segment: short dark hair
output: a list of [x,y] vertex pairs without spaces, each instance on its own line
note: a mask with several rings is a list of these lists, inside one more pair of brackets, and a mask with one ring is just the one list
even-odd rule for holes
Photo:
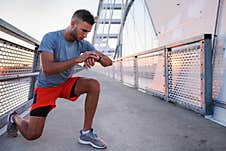
[[80,10],[75,11],[72,17],[72,19],[77,19],[75,18],[80,19],[81,19],[81,20],[86,22],[92,25],[95,23],[94,18],[94,17],[89,11],[84,9],[80,9]]

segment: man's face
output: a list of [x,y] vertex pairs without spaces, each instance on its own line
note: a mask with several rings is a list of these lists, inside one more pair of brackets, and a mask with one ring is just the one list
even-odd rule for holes
[[72,25],[71,35],[73,38],[74,39],[78,41],[80,41],[87,37],[87,34],[91,31],[92,27],[93,26],[88,23],[84,21],[79,21],[75,23],[73,27]]

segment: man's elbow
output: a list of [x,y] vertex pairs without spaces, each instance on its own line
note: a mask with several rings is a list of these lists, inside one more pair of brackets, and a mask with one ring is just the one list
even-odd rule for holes
[[111,60],[109,63],[109,66],[112,66],[113,64],[113,62]]
[[113,64],[112,61],[110,61],[104,64],[103,65],[104,67],[111,66]]
[[51,74],[47,71],[43,70],[43,72],[45,76],[49,76]]
[[44,76],[48,76],[52,74],[51,73],[49,69],[47,68],[43,68],[43,73],[46,75]]

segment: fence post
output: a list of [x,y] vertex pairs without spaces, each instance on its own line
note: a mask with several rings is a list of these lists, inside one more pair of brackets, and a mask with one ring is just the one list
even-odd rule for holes
[[204,101],[203,99],[204,105],[204,114],[207,115],[212,115],[213,113],[213,109],[212,92],[212,45],[211,36],[210,34],[206,34],[204,35],[203,48],[204,48],[202,53],[203,53],[204,60],[203,61],[203,70],[204,70],[203,74],[204,90]]
[[124,59],[120,59],[120,81],[123,82],[123,62],[122,64],[123,60]]
[[115,81],[115,66],[113,62],[112,69],[112,77]]
[[138,67],[137,56],[135,56],[134,59],[134,86],[137,90],[139,88],[138,77],[138,73],[139,75],[138,71]]
[[169,92],[168,93],[169,88],[168,81],[169,83],[168,77],[169,73],[168,75],[168,49],[171,49],[169,48],[164,48],[164,70],[165,70],[164,74],[165,80],[165,85],[164,83],[165,89],[164,100],[168,101],[168,97],[170,96],[168,96]]
[[[33,64],[32,71],[33,73],[37,71],[38,71],[39,63],[39,59],[38,46],[35,47],[34,55]],[[36,76],[32,76],[31,78],[31,82],[29,92],[29,97],[28,98],[29,100],[33,98],[34,92],[35,83],[36,79]]]

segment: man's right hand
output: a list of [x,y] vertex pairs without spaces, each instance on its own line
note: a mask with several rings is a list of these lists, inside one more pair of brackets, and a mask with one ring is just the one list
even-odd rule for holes
[[92,59],[96,60],[100,57],[94,52],[87,51],[81,55],[80,55],[79,59],[78,57],[80,63],[85,62],[88,58],[92,58]]

